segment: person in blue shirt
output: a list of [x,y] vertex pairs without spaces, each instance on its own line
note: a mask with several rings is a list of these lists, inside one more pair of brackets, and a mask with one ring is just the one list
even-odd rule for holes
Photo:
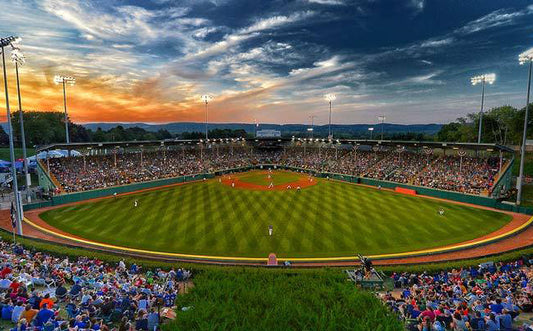
[[150,313],[149,313],[147,318],[148,322],[148,329],[151,330],[156,330],[156,329],[159,325],[159,315],[155,310],[154,308],[151,308]]
[[501,314],[504,307],[503,306],[501,303],[501,299],[499,298],[497,299],[496,299],[495,303],[491,304],[490,307],[491,311],[496,314]]
[[481,316],[481,312],[476,310],[475,315],[471,320],[470,323],[472,329],[477,330],[485,330],[485,321]]
[[76,316],[74,326],[75,327],[77,327],[79,329],[83,329],[87,328],[87,323],[83,320],[83,316],[81,315]]
[[42,308],[37,314],[35,318],[35,325],[38,327],[42,327],[46,323],[54,316],[54,312],[53,311],[48,309],[48,305],[45,303]]
[[486,321],[486,330],[489,331],[499,331],[500,329],[500,324],[496,317],[494,313],[490,313],[490,315],[485,317]]
[[13,306],[9,300],[6,300],[3,307],[2,306],[1,314],[1,318],[4,320],[11,320],[14,307]]
[[503,309],[502,314],[503,315],[499,315],[498,318],[500,325],[501,330],[511,330],[513,329],[512,325],[513,321],[512,318],[507,309]]
[[442,325],[444,324],[439,321],[435,321],[433,324],[433,330],[438,331],[446,331],[444,326]]
[[16,306],[13,308],[12,315],[11,319],[13,323],[18,323],[18,322],[20,319],[22,313],[25,309],[25,307],[23,305],[22,301],[18,301]]
[[146,312],[141,310],[138,315],[137,319],[135,321],[135,328],[136,330],[140,330],[147,331],[148,329],[148,321]]
[[164,297],[164,298],[165,307],[170,307],[174,306],[176,298],[176,294],[172,292],[167,292]]
[[81,293],[82,289],[81,285],[78,283],[80,282],[76,282],[71,288],[69,293],[70,297],[76,297]]

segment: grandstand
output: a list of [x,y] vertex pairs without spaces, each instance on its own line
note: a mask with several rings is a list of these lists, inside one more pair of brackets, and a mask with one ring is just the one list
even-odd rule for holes
[[328,173],[346,175],[475,195],[497,198],[511,187],[508,169],[513,161],[512,151],[504,146],[492,144],[457,144],[429,142],[346,140],[326,141],[322,139],[284,139],[271,137],[263,139],[221,139],[208,142],[197,140],[148,141],[144,142],[121,142],[90,144],[51,145],[43,147],[40,151],[68,148],[83,152],[77,158],[47,158],[40,170],[39,178],[45,178],[44,171],[62,193],[75,192],[201,173],[212,173],[261,164],[272,164],[300,168],[323,174]]

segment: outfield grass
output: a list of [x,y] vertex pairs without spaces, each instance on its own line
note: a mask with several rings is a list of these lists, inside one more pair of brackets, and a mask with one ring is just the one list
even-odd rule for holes
[[[498,229],[511,220],[509,215],[440,201],[415,197],[344,183],[320,180],[318,184],[300,191],[252,191],[244,189],[233,189],[214,180],[190,184],[58,208],[42,213],[41,217],[50,224],[65,231],[89,239],[129,247],[168,252],[227,256],[265,257],[273,251],[280,257],[309,257],[350,256],[356,253],[373,254],[401,252],[441,246],[473,239]],[[274,235],[270,237],[267,230],[271,223],[274,227]],[[442,207],[445,211],[445,216],[439,216],[437,210]],[[135,199],[139,201],[139,207],[133,207]]]
[[[253,171],[239,176],[239,181],[247,183],[256,184],[260,185],[267,186],[271,183],[275,185],[281,185],[286,184],[297,181],[301,176],[299,174],[291,172],[286,172],[278,171],[271,174],[265,171]],[[270,175],[270,178],[267,177]]]

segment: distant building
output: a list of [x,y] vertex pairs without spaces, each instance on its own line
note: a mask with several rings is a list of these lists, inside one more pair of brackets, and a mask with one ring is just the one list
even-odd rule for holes
[[277,138],[281,137],[281,131],[275,130],[258,130],[256,133],[256,137],[261,138]]

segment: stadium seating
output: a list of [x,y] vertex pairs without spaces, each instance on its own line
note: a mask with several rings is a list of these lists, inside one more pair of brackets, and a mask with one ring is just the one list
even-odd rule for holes
[[330,148],[310,148],[293,147],[278,151],[255,151],[249,148],[237,148],[230,151],[226,148],[197,149],[135,152],[90,156],[49,159],[50,171],[60,184],[64,192],[76,192],[146,181],[248,166],[260,163],[278,164],[323,172],[351,175],[477,195],[489,192],[499,171],[497,158],[468,157],[461,158],[457,156],[432,155],[401,149],[370,151]]
[[[192,275],[189,271],[181,269],[146,271],[134,264],[128,266],[122,261],[113,266],[99,260],[84,258],[72,261],[67,257],[60,258],[37,252],[32,252],[0,240],[0,289],[1,293],[0,308],[3,323],[11,323],[17,326],[16,330],[108,330],[108,322],[118,326],[122,330],[152,330],[159,325],[165,308],[174,308],[177,294]],[[67,314],[60,314],[59,310],[64,310]]]
[[[485,263],[478,266],[458,270],[444,271],[435,274],[395,273],[390,277],[396,289],[392,292],[383,293],[379,295],[383,302],[403,318],[407,325],[407,330],[515,330],[517,326],[515,320],[522,313],[531,311],[533,307],[532,285],[533,267],[524,265],[523,259],[510,263]],[[530,330],[531,326],[523,325],[524,329]]]

